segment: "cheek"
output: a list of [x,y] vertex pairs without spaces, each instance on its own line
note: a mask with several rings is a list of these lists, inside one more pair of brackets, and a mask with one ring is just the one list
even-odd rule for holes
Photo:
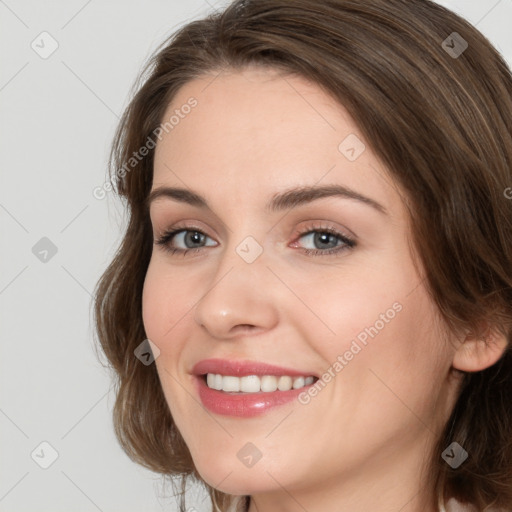
[[[295,307],[292,313],[296,322],[301,322],[306,336],[314,345],[314,349],[326,363],[326,371],[330,368],[331,375],[346,375],[343,379],[331,379],[334,388],[341,386],[360,397],[363,383],[369,394],[387,392],[376,376],[382,376],[388,384],[405,391],[412,381],[425,386],[431,386],[435,372],[439,372],[438,360],[441,347],[433,329],[435,310],[423,286],[416,286],[419,279],[414,269],[409,264],[398,264],[396,260],[382,258],[379,262],[368,262],[364,265],[341,267],[332,271],[327,280],[322,274],[320,268],[317,275],[309,273],[306,280],[303,274],[294,276],[294,290],[303,303]],[[417,382],[418,372],[426,382]]]
[[303,274],[294,275],[292,281],[295,292],[301,303],[295,299],[294,315],[308,326],[308,339],[315,341],[324,354],[335,359],[338,354],[350,349],[353,341],[357,340],[361,347],[365,347],[373,337],[378,337],[384,332],[390,330],[390,326],[399,323],[399,318],[403,313],[406,284],[403,276],[391,276],[381,268],[372,268],[368,263],[364,265],[350,265],[331,269],[319,268],[317,273],[308,272],[306,280]]
[[162,295],[162,288],[159,284],[154,271],[152,271],[152,265],[150,264],[145,278],[142,295],[142,315],[145,332],[149,339],[158,338],[158,333],[162,330],[158,323],[162,321],[162,312],[165,307]]
[[186,313],[187,309],[187,300],[183,293],[190,287],[183,286],[163,263],[154,258],[150,262],[144,283],[142,298],[142,313],[143,321],[146,333],[149,339],[154,340],[160,347],[160,343],[169,336],[172,329]]
[[180,283],[176,272],[170,272],[169,266],[157,259],[151,261],[145,278],[142,296],[142,315],[146,335],[160,349],[160,355],[155,362],[164,393],[172,415],[177,419],[185,416],[184,412],[190,406],[189,397],[180,392],[180,387],[176,382],[177,375],[183,370],[178,366],[181,361],[180,356],[185,346],[185,341],[190,337],[187,316],[193,314],[188,300],[180,290],[186,291],[190,288]]
[[[408,291],[398,294],[393,294],[378,304],[377,308],[372,308],[366,323],[359,326],[353,324],[352,336],[343,339],[343,345],[349,345],[347,353],[352,359],[343,371],[346,377],[354,377],[346,380],[347,386],[365,402],[378,404],[377,408],[384,414],[400,418],[402,413],[407,413],[408,408],[420,416],[430,417],[443,376],[445,349],[435,327],[438,317],[425,289],[421,285],[412,293]],[[355,350],[356,354],[352,355],[354,344],[361,348]],[[388,308],[391,302],[395,307]],[[399,297],[393,303],[393,297]]]

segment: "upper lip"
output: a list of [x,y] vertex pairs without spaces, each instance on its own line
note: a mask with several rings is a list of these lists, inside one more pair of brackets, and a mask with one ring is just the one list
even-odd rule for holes
[[196,375],[203,375],[208,373],[239,377],[253,375],[268,375],[296,377],[303,376],[318,376],[309,371],[302,371],[278,366],[256,361],[244,360],[208,359],[200,361],[193,366],[192,373]]

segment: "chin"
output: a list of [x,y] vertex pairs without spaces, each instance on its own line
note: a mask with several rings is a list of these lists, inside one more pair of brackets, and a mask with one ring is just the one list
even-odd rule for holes
[[267,469],[262,460],[257,463],[255,467],[249,468],[244,467],[237,459],[234,463],[224,463],[217,458],[209,461],[194,462],[198,472],[206,483],[222,492],[236,496],[247,495],[276,491],[282,488],[277,482],[286,487],[286,483],[276,475],[274,471],[270,471],[274,479],[267,473]]

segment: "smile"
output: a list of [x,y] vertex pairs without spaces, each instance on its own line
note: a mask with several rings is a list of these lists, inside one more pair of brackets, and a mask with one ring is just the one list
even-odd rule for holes
[[259,375],[250,375],[241,377],[209,373],[206,376],[206,381],[208,388],[220,391],[240,393],[252,393],[263,392],[286,391],[293,389],[300,389],[305,386],[313,384],[316,378],[312,376],[303,376],[293,377],[289,376]]

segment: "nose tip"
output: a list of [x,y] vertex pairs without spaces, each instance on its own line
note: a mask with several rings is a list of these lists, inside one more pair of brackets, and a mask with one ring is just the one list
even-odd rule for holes
[[[195,323],[208,332],[209,336],[218,339],[232,338],[244,334],[252,334],[272,328],[276,324],[278,317],[271,292],[269,287],[255,286],[255,283],[261,283],[261,278],[248,271],[245,267],[234,268],[201,298],[195,308],[194,317]],[[266,272],[265,267],[261,271]]]
[[[211,337],[218,339],[228,338],[243,334],[252,334],[256,331],[261,330],[261,325],[259,326],[254,323],[248,323],[247,319],[243,319],[243,312],[239,310],[229,309],[216,310],[214,306],[209,306],[206,312],[204,305],[200,308],[196,308],[195,321],[202,329],[206,330]],[[256,318],[253,322],[257,322]]]

